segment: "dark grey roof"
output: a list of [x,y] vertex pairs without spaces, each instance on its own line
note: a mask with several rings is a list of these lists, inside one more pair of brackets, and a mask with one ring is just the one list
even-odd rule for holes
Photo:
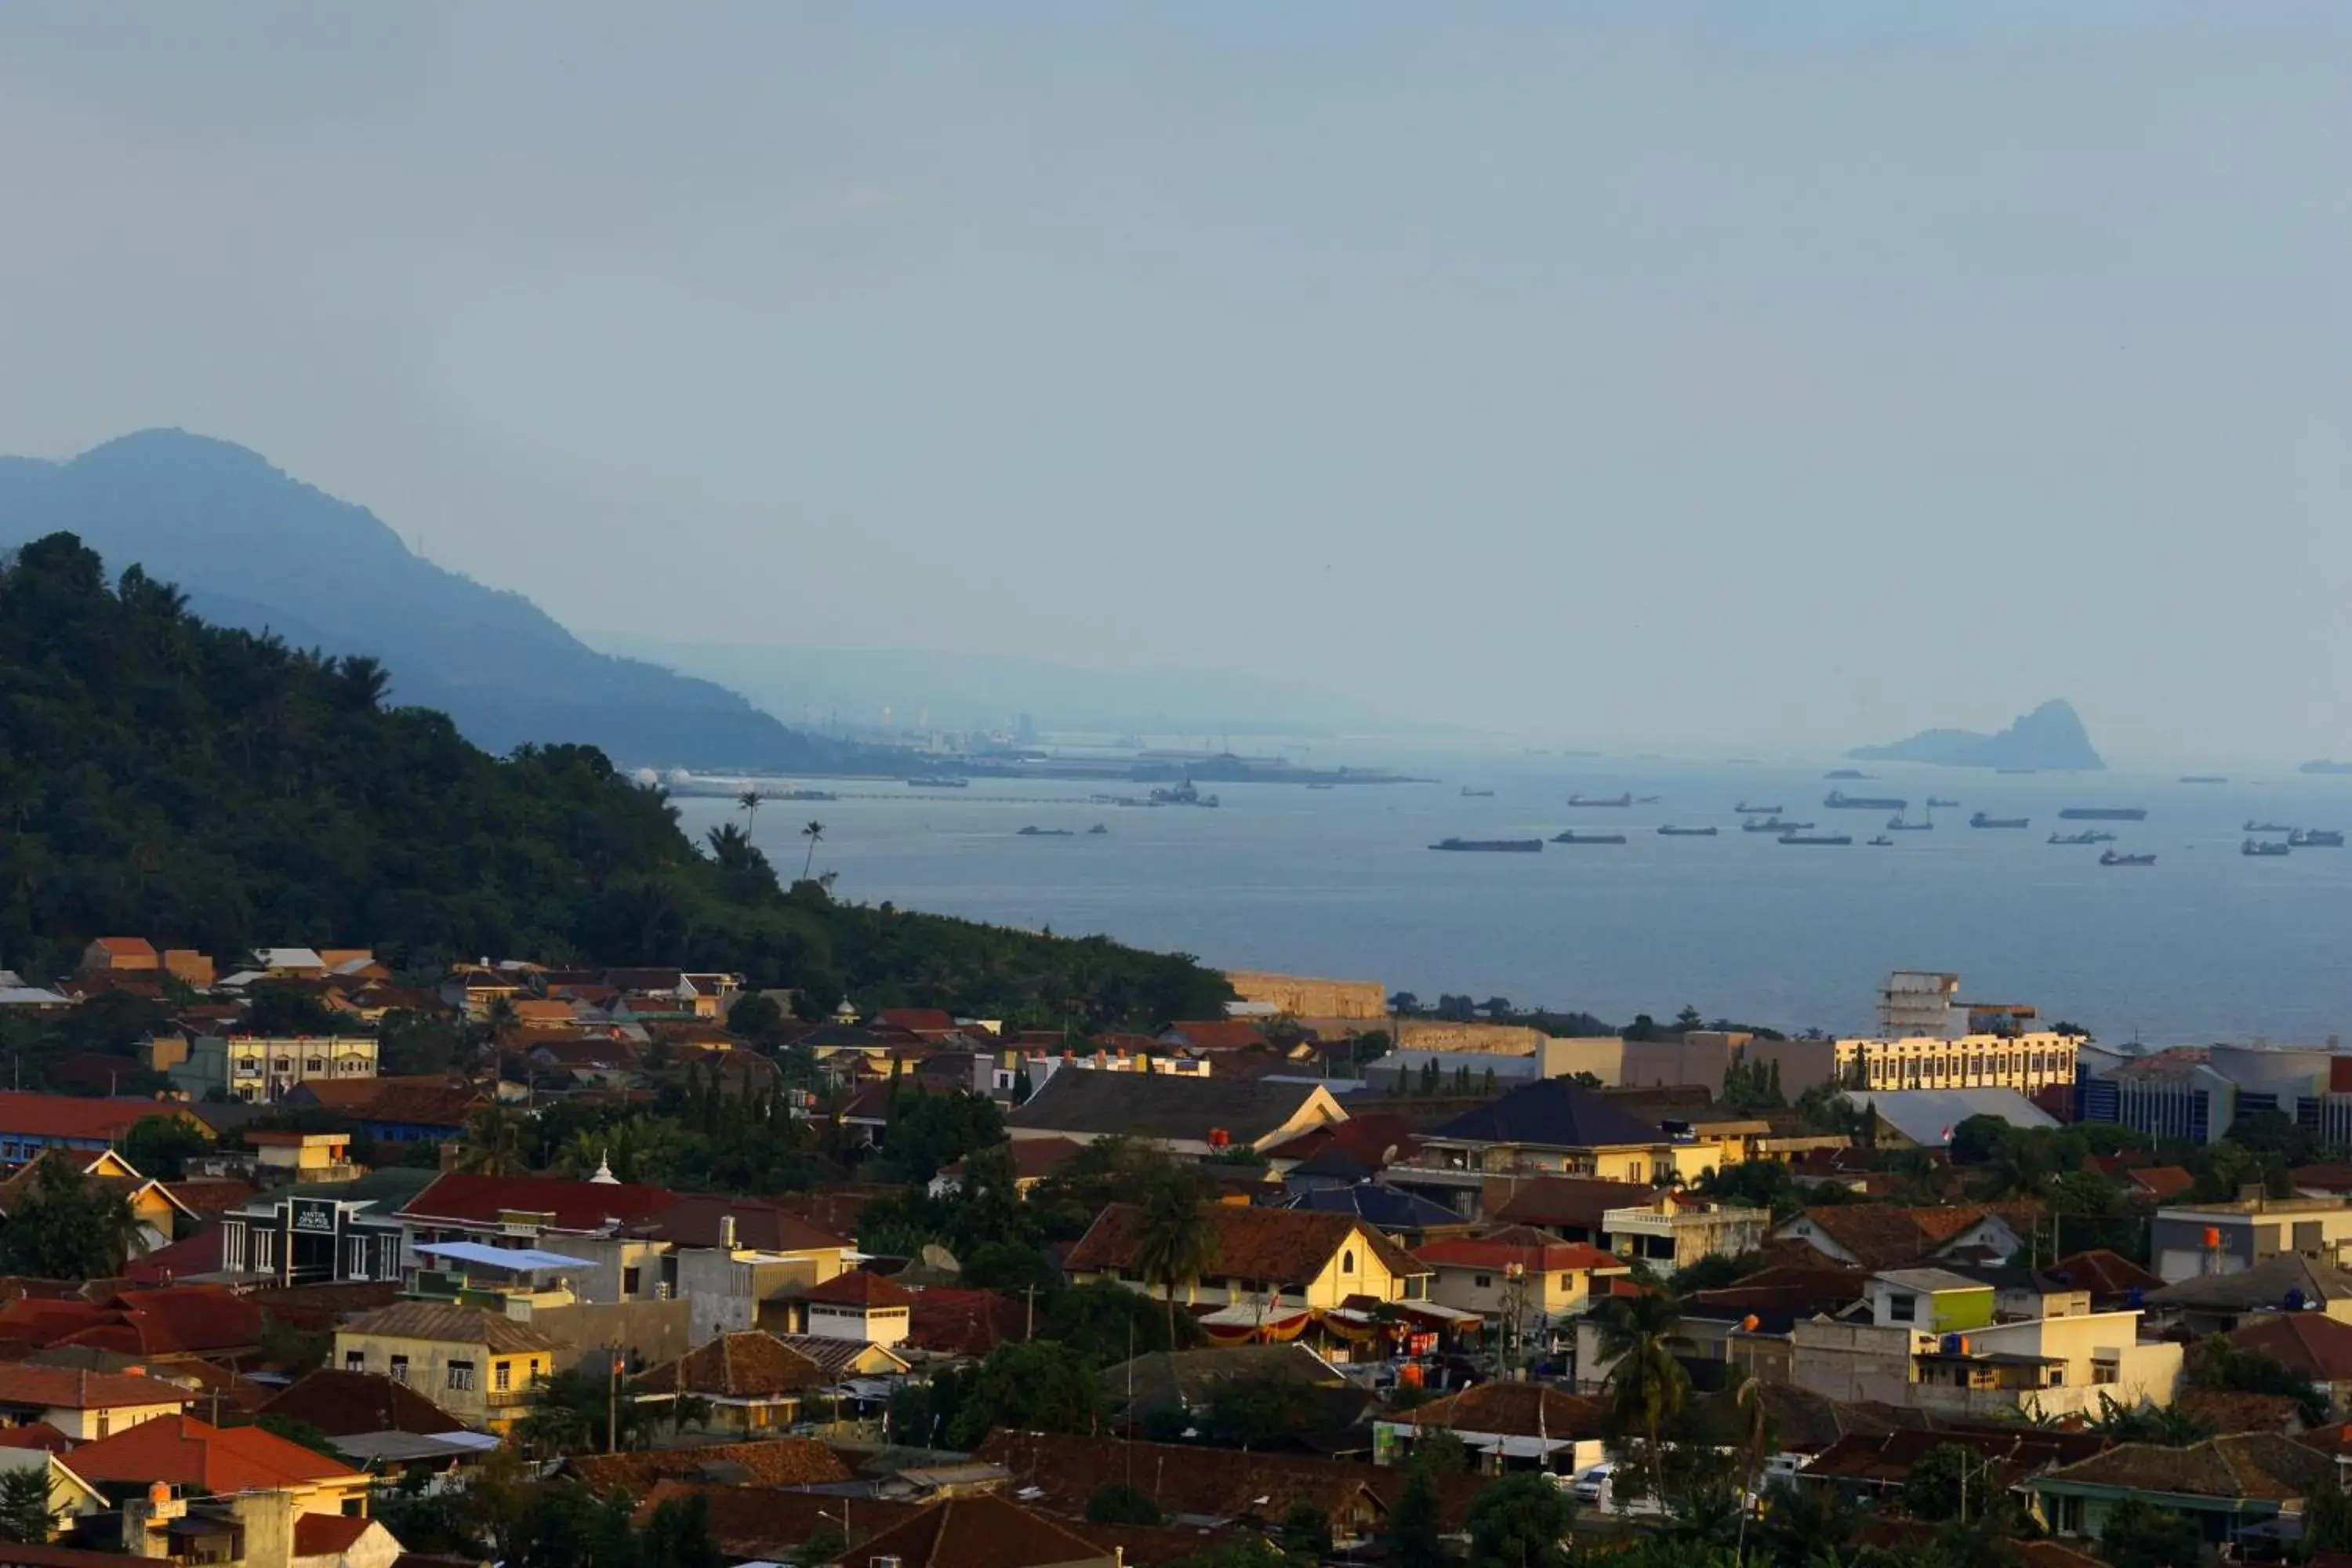
[[1234,1143],[1254,1143],[1286,1125],[1318,1089],[1318,1084],[1181,1078],[1171,1074],[1118,1072],[1072,1068],[1055,1072],[1027,1101],[1006,1117],[1008,1127],[1036,1131],[1101,1136],[1121,1134],[1148,1139],[1203,1141],[1213,1130],[1223,1130]]
[[1561,1079],[1547,1079],[1527,1085],[1433,1129],[1425,1137],[1498,1142],[1521,1142],[1564,1148],[1608,1147],[1660,1142],[1664,1137],[1658,1126]]
[[1467,1223],[1462,1215],[1430,1200],[1368,1181],[1349,1187],[1308,1191],[1284,1201],[1279,1206],[1318,1212],[1353,1215],[1383,1231],[1415,1231],[1435,1226],[1460,1227]]
[[2331,1301],[2352,1297],[2352,1273],[2290,1252],[2237,1272],[2197,1276],[2147,1292],[2143,1299],[2147,1306],[2238,1310],[2284,1307],[2289,1290],[2299,1292],[2302,1301]]

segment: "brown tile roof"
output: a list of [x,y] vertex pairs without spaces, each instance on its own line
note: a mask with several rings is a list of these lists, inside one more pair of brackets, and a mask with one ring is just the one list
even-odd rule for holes
[[625,1225],[646,1223],[677,1205],[677,1195],[655,1186],[552,1177],[504,1177],[454,1172],[440,1175],[400,1210],[401,1217],[495,1226],[507,1211],[548,1215],[552,1228],[580,1233],[596,1233],[616,1219]]
[[2047,1270],[2052,1277],[2074,1289],[2087,1290],[2096,1299],[2122,1297],[2135,1289],[2150,1290],[2163,1287],[2162,1279],[2108,1249],[2092,1249],[2062,1258]]
[[2299,1189],[2333,1193],[2352,1193],[2352,1164],[2320,1163],[2296,1167],[2290,1172],[2290,1178],[2294,1185]]
[[539,1329],[486,1310],[452,1303],[405,1300],[365,1315],[345,1326],[350,1333],[483,1346],[495,1353],[555,1352],[565,1348],[562,1342]]
[[1607,1412],[1602,1403],[1534,1383],[1493,1380],[1440,1398],[1403,1414],[1400,1419],[1416,1426],[1470,1433],[1561,1439],[1600,1437]]
[[772,1399],[835,1381],[818,1363],[769,1334],[755,1331],[720,1334],[680,1357],[647,1369],[634,1384],[640,1392],[655,1394],[686,1394],[740,1400]]
[[1055,1513],[1082,1517],[1087,1499],[1104,1485],[1129,1480],[1154,1496],[1164,1512],[1218,1518],[1254,1518],[1277,1521],[1294,1502],[1306,1500],[1333,1517],[1380,1495],[1371,1487],[1377,1474],[1370,1467],[1293,1456],[1129,1441],[1099,1436],[1000,1431],[991,1434],[973,1456],[979,1462],[1001,1465],[1012,1472],[1016,1491],[1034,1488],[1036,1504]]
[[1503,1269],[1514,1264],[1537,1273],[1579,1270],[1631,1271],[1631,1265],[1619,1256],[1585,1244],[1558,1241],[1543,1230],[1515,1225],[1479,1237],[1454,1237],[1427,1242],[1412,1253],[1424,1265]]
[[860,1307],[869,1310],[880,1308],[910,1307],[914,1299],[909,1290],[871,1272],[854,1270],[799,1291],[798,1300],[823,1304]]
[[435,1081],[419,1083],[394,1079],[304,1082],[288,1092],[289,1103],[310,1102],[345,1120],[462,1129],[474,1111],[488,1101],[478,1090]]
[[2292,1396],[2191,1388],[2179,1391],[2175,1399],[2175,1407],[2194,1418],[2220,1435],[2256,1432],[2283,1432],[2291,1422],[2300,1418],[2301,1404]]
[[2127,1184],[2137,1194],[2151,1197],[2160,1202],[2176,1198],[2194,1188],[2196,1179],[2188,1170],[2176,1165],[2160,1165],[2130,1170],[2126,1176]]
[[297,1557],[338,1556],[354,1545],[375,1521],[364,1517],[311,1512],[301,1514],[295,1521],[292,1554]]
[[1394,1113],[1377,1112],[1339,1122],[1325,1123],[1265,1150],[1268,1160],[1306,1161],[1335,1147],[1377,1168],[1413,1155],[1421,1146],[1406,1119]]
[[1981,1426],[1968,1429],[1909,1428],[1843,1436],[1820,1452],[1806,1468],[1805,1475],[1827,1479],[1864,1481],[1884,1486],[1900,1485],[1914,1467],[1936,1447],[1949,1445],[1964,1447],[1998,1467],[2010,1479],[2095,1456],[2106,1448],[2109,1441],[2099,1434],[2053,1429],[2000,1431]]
[[2352,1382],[2352,1326],[2322,1312],[2307,1310],[2270,1315],[2225,1336],[2236,1349],[2261,1352],[2315,1382]]
[[856,1368],[876,1347],[864,1342],[819,1335],[774,1334],[778,1342],[810,1360],[823,1371],[829,1383],[840,1383],[856,1374]]
[[465,1424],[409,1385],[382,1374],[321,1369],[311,1372],[277,1393],[258,1412],[307,1422],[331,1437],[389,1432],[431,1435],[463,1430]]
[[959,1287],[927,1287],[914,1293],[909,1320],[908,1343],[938,1353],[983,1357],[997,1345],[1020,1342],[1026,1337],[1027,1308],[1024,1301],[986,1289]]
[[0,1363],[0,1405],[88,1410],[140,1405],[184,1405],[193,1397],[184,1387],[134,1373],[105,1373],[13,1362]]
[[[1360,1246],[1394,1274],[1410,1277],[1429,1272],[1413,1257],[1357,1217],[1348,1215],[1218,1204],[1202,1208],[1214,1237],[1212,1261],[1204,1272],[1302,1286],[1315,1278],[1344,1246]],[[1143,1210],[1132,1204],[1113,1204],[1099,1215],[1066,1261],[1074,1273],[1132,1268],[1141,1234]]]
[[[637,1501],[633,1521],[641,1529],[663,1502],[704,1500],[711,1538],[732,1559],[782,1559],[841,1512],[841,1499],[829,1494],[769,1487],[658,1479]],[[853,1519],[859,1530],[886,1530],[920,1511],[920,1504],[860,1497],[855,1500]]]
[[748,1473],[757,1484],[772,1487],[848,1481],[852,1474],[835,1453],[819,1441],[804,1438],[777,1438],[769,1440],[659,1451],[570,1457],[564,1464],[593,1491],[621,1489],[640,1497],[660,1480],[691,1480],[706,1474]]
[[80,1445],[71,1452],[74,1472],[89,1482],[172,1483],[206,1493],[279,1489],[304,1483],[360,1479],[352,1467],[257,1427],[218,1428],[187,1415],[170,1415],[142,1422],[110,1436]]
[[857,1549],[861,1556],[896,1560],[908,1568],[1047,1568],[1051,1565],[1109,1563],[1110,1553],[1063,1526],[1003,1498],[984,1494],[942,1500],[865,1541]]
[[1997,1211],[1982,1205],[1962,1205],[1930,1207],[1897,1207],[1872,1205],[1847,1205],[1805,1209],[1801,1216],[1869,1268],[1885,1268],[1916,1261]]
[[2336,1460],[2315,1448],[2273,1432],[2219,1436],[2181,1449],[2133,1442],[2051,1472],[2048,1479],[2186,1496],[2283,1500],[2303,1498],[2314,1489],[2334,1483]]
[[1538,1177],[1518,1182],[1498,1205],[1489,1199],[1488,1216],[1503,1223],[1588,1229],[1597,1229],[1606,1210],[1652,1203],[1656,1190],[1645,1184],[1573,1177]]
[[682,1247],[714,1247],[721,1244],[722,1218],[731,1215],[735,1221],[735,1242],[739,1247],[777,1252],[846,1249],[852,1245],[841,1237],[821,1229],[777,1205],[755,1199],[698,1194],[682,1198],[635,1229],[635,1234]]

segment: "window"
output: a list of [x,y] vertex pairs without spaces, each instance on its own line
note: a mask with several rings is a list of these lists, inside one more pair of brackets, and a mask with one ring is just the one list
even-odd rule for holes
[[1484,1273],[1474,1276],[1474,1287],[1479,1289],[1486,1289],[1491,1286],[1491,1276]]
[[110,1436],[111,1427],[111,1412],[101,1408],[96,1414],[96,1435],[98,1438],[103,1439]]
[[447,1362],[446,1373],[446,1385],[451,1391],[471,1391],[475,1385],[475,1363],[469,1360],[453,1360]]
[[393,1381],[404,1384],[407,1383],[409,1368],[409,1357],[404,1354],[392,1354],[389,1359],[388,1374]]
[[494,1363],[494,1390],[502,1393],[511,1391],[512,1362],[501,1360]]
[[625,1297],[635,1298],[640,1293],[641,1268],[635,1267],[624,1268],[622,1278],[622,1292]]
[[1917,1296],[1906,1293],[1889,1293],[1887,1300],[1889,1319],[1897,1322],[1912,1322],[1916,1321]]
[[1559,1278],[1559,1289],[1564,1292],[1572,1292],[1575,1288],[1575,1280],[1573,1273],[1563,1273]]
[[346,1352],[344,1358],[344,1370],[348,1373],[360,1373],[364,1371],[365,1360],[365,1352],[361,1350],[352,1350]]
[[1351,1274],[1356,1271],[1356,1256],[1351,1248],[1342,1252],[1341,1272]]
[[306,1059],[306,1073],[313,1075],[323,1074],[326,1069],[324,1058],[312,1057]]

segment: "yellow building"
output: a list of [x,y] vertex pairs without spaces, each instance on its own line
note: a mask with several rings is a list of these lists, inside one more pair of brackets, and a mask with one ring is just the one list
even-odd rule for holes
[[[1424,1299],[1430,1269],[1377,1230],[1351,1215],[1209,1204],[1201,1210],[1213,1235],[1208,1263],[1195,1278],[1177,1284],[1179,1301],[1216,1305],[1265,1303],[1328,1310],[1361,1296],[1381,1302]],[[1114,1281],[1156,1294],[1160,1284],[1144,1277],[1137,1263],[1143,1229],[1143,1209],[1132,1204],[1114,1204],[1104,1210],[1070,1254],[1065,1267],[1075,1283]]]
[[1607,1279],[1631,1276],[1633,1265],[1612,1254],[1584,1244],[1563,1242],[1532,1227],[1514,1226],[1480,1237],[1450,1237],[1430,1242],[1414,1250],[1415,1258],[1433,1272],[1428,1298],[1441,1305],[1496,1319],[1512,1313],[1560,1317],[1580,1312],[1590,1305],[1596,1289],[1605,1289]]
[[523,1413],[537,1381],[551,1375],[564,1342],[540,1330],[478,1308],[442,1302],[400,1301],[338,1328],[331,1364],[344,1371],[383,1373],[414,1388],[465,1422],[502,1433]]
[[1832,1067],[1836,1082],[1852,1087],[1894,1090],[2003,1088],[2030,1097],[2037,1089],[2074,1083],[2077,1041],[2070,1036],[2043,1032],[2011,1037],[1977,1033],[1955,1038],[1928,1037],[1837,1039]]

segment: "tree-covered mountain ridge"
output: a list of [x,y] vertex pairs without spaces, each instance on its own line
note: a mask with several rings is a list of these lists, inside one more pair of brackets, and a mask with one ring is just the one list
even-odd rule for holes
[[394,671],[395,700],[446,710],[467,737],[499,753],[523,743],[590,742],[627,765],[782,772],[900,769],[904,759],[792,730],[723,686],[591,648],[521,593],[488,586],[422,557],[373,511],[304,483],[244,446],[180,430],[153,428],[120,437],[63,462],[0,457],[0,548],[70,531],[121,567],[132,563],[183,587],[192,607],[215,624],[276,633],[294,645],[381,659]]
[[834,900],[814,882],[787,889],[738,828],[718,829],[705,852],[688,839],[662,793],[637,786],[590,745],[525,746],[497,759],[467,741],[446,713],[384,703],[394,677],[377,660],[291,648],[278,637],[211,626],[190,612],[184,595],[134,564],[112,583],[100,556],[68,533],[35,540],[0,563],[0,962],[32,974],[58,972],[96,935],[131,933],[227,955],[265,945],[368,945],[407,968],[492,954],[561,963],[633,963],[740,971],[758,985],[799,988],[814,1009],[852,994],[861,1005],[915,1005],[1034,1023],[1146,1022],[1214,1013],[1231,990],[1193,959]]

